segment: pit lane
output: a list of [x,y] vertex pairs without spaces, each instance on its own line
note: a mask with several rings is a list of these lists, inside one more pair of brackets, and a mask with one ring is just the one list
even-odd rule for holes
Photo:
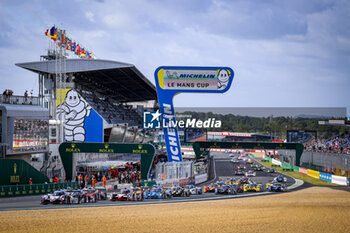
[[[4,198],[0,199],[0,211],[13,210],[40,209],[67,208],[114,206],[134,205],[145,204],[154,204],[167,203],[186,202],[215,200],[219,200],[233,198],[241,198],[262,195],[275,195],[275,192],[248,192],[235,195],[216,195],[213,193],[204,193],[201,195],[192,195],[189,197],[174,197],[170,199],[146,199],[143,201],[134,202],[128,201],[123,202],[119,201],[113,202],[107,200],[105,201],[99,201],[96,203],[88,203],[64,205],[56,204],[58,205],[41,205],[40,203],[41,195],[31,196]],[[250,164],[247,164],[240,159],[239,164],[234,164],[230,161],[231,159],[227,153],[217,152],[212,155],[214,155],[213,172],[208,182],[205,183],[199,186],[203,186],[206,184],[220,180],[224,180],[231,177],[238,178],[242,176],[235,176],[235,170],[238,165],[242,165],[246,166],[246,170],[250,170]],[[265,184],[273,179],[281,173],[268,173],[265,171],[256,171],[256,177],[250,178],[257,183]],[[287,176],[287,187],[295,186],[297,182],[291,177]],[[258,163],[254,159],[254,164]],[[297,186],[302,186],[301,182]]]

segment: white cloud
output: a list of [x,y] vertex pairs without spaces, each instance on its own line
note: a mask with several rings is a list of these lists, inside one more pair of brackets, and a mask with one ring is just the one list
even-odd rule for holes
[[[349,4],[345,1],[240,1],[224,1],[220,0],[210,1],[145,1],[141,0],[129,1],[121,1],[91,2],[90,4],[78,3],[76,7],[62,14],[52,10],[59,8],[66,9],[65,5],[60,6],[39,3],[35,6],[43,13],[39,15],[26,11],[25,3],[18,6],[9,2],[0,4],[2,10],[6,4],[6,18],[0,16],[0,26],[6,30],[0,37],[0,51],[3,57],[10,57],[0,62],[0,67],[7,79],[0,79],[0,86],[9,86],[23,90],[27,84],[11,81],[31,72],[14,67],[13,63],[38,59],[47,45],[47,41],[43,39],[42,33],[49,25],[62,23],[73,37],[102,59],[108,59],[132,63],[154,83],[154,69],[161,65],[210,66],[231,66],[236,74],[232,88],[227,94],[217,95],[180,95],[175,98],[176,104],[182,106],[343,106],[350,107],[348,100],[350,95],[347,89],[350,85],[348,77],[350,57],[349,45],[350,29]],[[27,36],[20,36],[29,29],[32,33]],[[18,16],[18,10],[25,13]]]
[[95,22],[94,15],[95,17],[94,13],[93,13],[89,11],[87,11],[86,13],[85,11],[85,16],[90,22],[94,23]]

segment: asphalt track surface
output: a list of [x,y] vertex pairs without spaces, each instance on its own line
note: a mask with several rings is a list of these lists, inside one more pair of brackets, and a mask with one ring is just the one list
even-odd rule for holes
[[[72,204],[68,205],[64,204],[50,205],[41,205],[40,203],[41,195],[20,197],[2,198],[0,200],[0,211],[15,210],[38,209],[70,208],[112,206],[121,205],[119,206],[127,205],[150,204],[185,202],[225,199],[232,198],[240,198],[261,195],[273,195],[278,193],[272,192],[246,192],[235,195],[216,195],[213,193],[204,193],[201,195],[192,195],[189,197],[174,197],[170,199],[146,199],[143,201],[120,201],[112,202],[107,200],[105,201],[99,201],[96,203],[92,203]],[[230,161],[231,159],[228,154],[218,152],[214,154],[214,162],[211,170],[213,171],[209,177],[209,181],[199,186],[202,186],[220,180],[224,181],[229,178],[238,178],[242,176],[235,176],[234,172],[239,164],[234,164]],[[262,184],[264,188],[266,183],[273,180],[276,176],[280,175],[278,172],[274,173],[268,173],[265,171],[256,171],[256,177],[250,178],[257,183]],[[293,185],[296,181],[292,178],[287,176],[287,186]],[[244,161],[240,160],[240,164],[246,166],[246,171],[250,170],[250,164],[246,164]],[[255,160],[253,164],[256,164]]]

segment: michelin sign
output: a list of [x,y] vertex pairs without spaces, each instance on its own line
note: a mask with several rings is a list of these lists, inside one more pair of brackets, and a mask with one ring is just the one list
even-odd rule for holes
[[[180,93],[224,93],[229,89],[233,81],[234,73],[232,69],[228,67],[184,67],[162,66],[155,71],[155,79],[157,90],[158,100],[163,121],[163,128],[168,158],[168,162],[177,161],[182,161],[182,157],[180,143],[176,124],[175,113],[173,103],[173,97]],[[150,120],[159,115],[152,115],[154,116],[149,116]]]
[[[64,129],[63,134],[65,142],[103,142],[103,120],[95,111],[75,90],[71,89],[60,89],[58,93],[59,97],[57,100],[57,108],[58,120],[63,119],[64,124],[63,125]],[[60,105],[59,101],[63,101]],[[62,94],[62,98],[60,97]]]

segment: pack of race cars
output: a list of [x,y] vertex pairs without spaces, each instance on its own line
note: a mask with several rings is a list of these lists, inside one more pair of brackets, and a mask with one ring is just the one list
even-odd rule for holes
[[258,184],[248,177],[242,177],[238,179],[232,178],[225,182],[221,181],[207,185],[203,188],[204,193],[225,194],[235,194],[252,191],[259,192],[266,190],[267,191],[287,191],[286,181],[286,177],[281,176],[277,176],[275,179],[265,184],[265,186],[262,184]]
[[73,190],[70,188],[65,189],[57,190],[51,193],[42,196],[41,199],[41,204],[71,204],[92,203],[96,202],[99,200],[106,200],[107,198],[107,190],[104,188],[91,188],[77,189]]
[[[278,176],[266,184],[259,184],[253,181],[250,177],[255,177],[257,172],[262,172],[275,173],[274,168],[266,168],[262,165],[258,164],[254,164],[253,160],[249,157],[247,153],[236,153],[229,156],[234,158],[230,161],[234,164],[238,164],[235,171],[235,175],[241,178],[231,178],[225,181],[221,180],[201,187],[196,187],[193,185],[180,186],[180,185],[167,186],[159,185],[140,187],[124,188],[118,191],[110,192],[103,188],[88,188],[79,190],[79,189],[74,190],[70,189],[59,190],[42,196],[41,200],[41,204],[70,204],[93,203],[99,200],[122,201],[142,201],[146,199],[169,199],[179,197],[188,197],[192,195],[200,195],[204,193],[212,193],[216,195],[223,194],[233,195],[245,192],[260,192],[264,191],[275,192],[282,192],[287,191],[287,185],[286,187],[287,178],[281,175]],[[244,161],[244,165],[240,163],[240,159]]]

